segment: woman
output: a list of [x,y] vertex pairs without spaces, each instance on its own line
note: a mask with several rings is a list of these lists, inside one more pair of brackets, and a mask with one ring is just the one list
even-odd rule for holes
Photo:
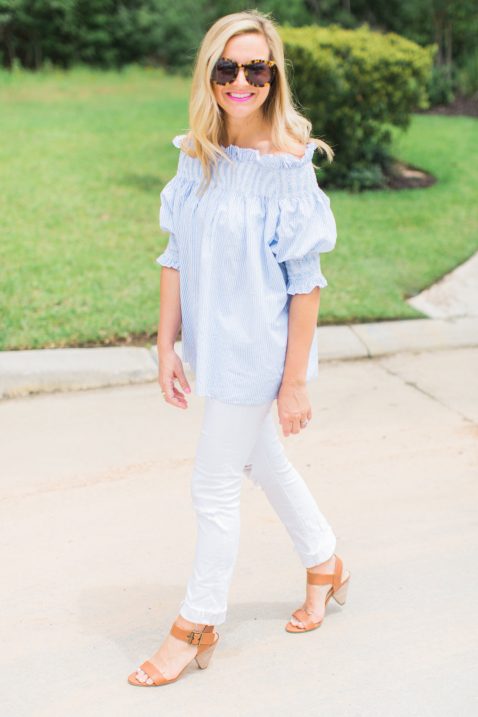
[[270,17],[255,10],[223,16],[208,30],[199,51],[194,72],[190,105],[190,132],[172,141],[180,150],[178,172],[161,193],[160,226],[170,234],[167,248],[157,260],[162,267],[158,338],[159,380],[166,403],[187,409],[186,395],[173,384],[176,380],[186,394],[191,391],[174,344],[181,324],[183,357],[195,373],[197,395],[205,396],[205,408],[190,490],[199,525],[193,570],[177,617],[158,651],[129,676],[129,683],[146,687],[174,682],[194,658],[200,668],[206,667],[220,637],[214,627],[225,622],[228,591],[238,550],[241,483],[245,473],[263,489],[289,533],[307,574],[305,601],[286,625],[287,632],[303,632],[320,627],[329,598],[344,604],[350,576],[335,553],[336,537],[301,476],[287,459],[270,411],[275,399],[284,437],[304,430],[313,416],[305,385],[318,374],[316,327],[321,288],[328,285],[320,270],[319,254],[334,249],[337,231],[329,199],[318,186],[311,158],[318,147],[332,160],[332,149],[319,139],[310,140],[311,124],[294,109],[287,83],[282,42]]

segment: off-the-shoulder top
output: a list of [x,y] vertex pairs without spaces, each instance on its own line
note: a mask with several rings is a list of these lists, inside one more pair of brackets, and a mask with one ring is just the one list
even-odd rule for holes
[[[182,360],[189,364],[194,374],[196,394],[235,404],[261,404],[276,398],[282,380],[287,345],[289,308],[292,295],[311,292],[314,287],[325,287],[329,284],[321,271],[320,253],[332,251],[336,242],[336,225],[329,198],[318,185],[312,161],[316,145],[309,141],[301,158],[287,153],[262,155],[258,150],[230,145],[223,148],[231,163],[220,157],[208,189],[201,197],[198,192],[203,176],[201,161],[180,150],[177,173],[162,189],[159,226],[170,235],[167,247],[156,260],[158,264],[179,270],[182,325]],[[318,349],[316,332],[310,349],[306,380],[310,381],[318,377]],[[173,144],[179,149],[183,134],[173,138]]]

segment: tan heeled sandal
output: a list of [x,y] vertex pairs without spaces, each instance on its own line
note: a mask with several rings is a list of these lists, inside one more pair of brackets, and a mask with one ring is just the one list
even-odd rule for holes
[[[351,574],[347,570],[347,576],[343,579],[343,563],[340,557],[335,554],[336,560],[334,573],[330,574],[320,573],[312,573],[307,568],[307,584],[322,585],[332,585],[326,596],[325,607],[332,596],[336,602],[342,606],[346,601]],[[295,625],[289,621],[284,628],[289,632],[304,632],[316,629],[322,624],[324,618],[318,622],[311,620],[310,615],[303,607],[291,614],[305,625],[301,627]]]
[[[215,648],[219,639],[219,634],[214,631],[214,626],[210,625],[206,625],[201,631],[196,631],[183,629],[174,622],[169,632],[176,637],[198,647],[197,653],[193,658],[201,670],[207,668]],[[153,685],[146,682],[140,682],[136,677],[136,670],[128,676],[128,682],[133,685],[147,687],[158,686],[171,683],[175,681],[183,674],[187,667],[191,664],[192,660],[182,669],[176,677],[167,679],[153,663],[147,660],[140,667],[153,681]]]

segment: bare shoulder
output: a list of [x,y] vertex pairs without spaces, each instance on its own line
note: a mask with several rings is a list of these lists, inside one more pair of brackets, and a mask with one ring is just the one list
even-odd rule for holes
[[302,158],[304,156],[306,149],[305,145],[296,140],[291,138],[288,144],[288,148],[283,151],[285,151],[298,157],[298,158]]
[[258,148],[262,154],[281,154],[286,153],[291,154],[299,158],[303,157],[307,146],[292,138],[288,138],[287,145],[280,149],[274,148],[271,141],[263,141]]

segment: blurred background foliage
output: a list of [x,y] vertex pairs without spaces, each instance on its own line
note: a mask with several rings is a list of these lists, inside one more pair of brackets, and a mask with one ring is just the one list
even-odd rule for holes
[[408,128],[414,109],[428,109],[427,83],[430,76],[436,44],[425,48],[394,33],[383,33],[369,30],[367,23],[355,30],[348,30],[334,24],[324,28],[315,25],[297,28],[281,28],[280,33],[284,43],[291,84],[294,94],[300,101],[302,112],[311,120],[314,132],[331,144],[336,154],[332,163],[321,160],[320,185],[359,190],[386,186],[394,161],[391,151],[392,126],[404,129]]
[[[178,154],[170,139],[187,129],[191,70],[199,43],[208,27],[221,15],[248,8],[231,0],[0,0],[0,135],[8,140],[0,143],[0,261],[4,270],[0,281],[0,349],[154,342],[157,317],[157,266],[154,262],[168,238],[158,240],[157,213],[160,190],[177,169]],[[478,86],[478,13],[472,0],[259,0],[253,7],[273,15],[285,46],[289,79],[300,111],[311,119],[314,134],[329,143],[337,153],[331,165],[317,154],[319,185],[328,187],[339,229],[338,250],[325,260],[324,271],[335,292],[321,304],[322,323],[369,321],[422,316],[404,301],[441,277],[476,251],[478,212],[476,203]],[[405,168],[426,170],[434,181],[426,191],[390,191],[382,184],[392,158]]]
[[[81,63],[107,68],[118,67],[134,62],[164,67],[170,71],[189,73],[195,53],[205,30],[221,15],[246,9],[245,3],[235,0],[130,0],[0,0],[0,62],[9,69],[17,63],[26,68],[38,69],[47,62],[66,67]],[[478,91],[478,16],[476,0],[333,0],[258,0],[253,7],[269,13],[283,26],[327,25],[334,23],[348,29],[355,29],[366,23],[374,30],[397,33],[423,46],[436,44],[437,48],[428,92],[432,104],[450,102],[456,94],[471,95]]]
[[[322,138],[338,152],[332,165],[318,155],[323,166],[321,180],[324,185],[358,190],[385,187],[393,162],[389,151],[392,125],[406,130],[412,113],[440,104],[449,104],[457,98],[478,96],[478,17],[475,0],[324,0],[258,0],[256,8],[271,15],[279,25],[285,45],[289,78],[299,108],[312,122],[314,135]],[[190,76],[197,49],[205,32],[219,16],[244,9],[242,1],[180,0],[173,3],[169,0],[0,0],[0,61],[8,69],[39,70],[49,66],[68,68],[79,64],[104,69],[120,69],[133,64],[160,68],[173,75]]]

